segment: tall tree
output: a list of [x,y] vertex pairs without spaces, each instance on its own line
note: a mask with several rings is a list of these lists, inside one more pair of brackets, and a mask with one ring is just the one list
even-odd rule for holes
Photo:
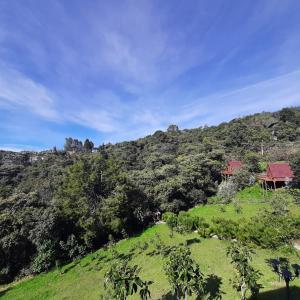
[[88,139],[86,139],[83,146],[85,150],[85,151],[90,152],[92,151],[94,147],[94,143]]

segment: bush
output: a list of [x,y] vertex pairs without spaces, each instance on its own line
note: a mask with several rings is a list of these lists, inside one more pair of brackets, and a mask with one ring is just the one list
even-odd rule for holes
[[198,217],[194,216],[192,216],[187,212],[185,212],[181,211],[178,216],[177,219],[177,226],[179,231],[188,232],[190,232],[196,229],[197,227],[198,221]]
[[300,219],[286,215],[275,215],[271,213],[267,213],[264,215],[258,216],[254,218],[250,221],[241,225],[239,230],[238,239],[245,242],[251,242],[255,244],[264,248],[268,248],[275,249],[282,246],[289,244],[292,239],[300,238]]
[[199,235],[204,238],[208,238],[210,236],[212,231],[211,232],[210,224],[206,222],[204,218],[198,218],[197,229]]
[[251,174],[247,168],[243,167],[244,168],[240,168],[232,177],[232,180],[238,190],[240,190],[246,187],[248,187],[254,184],[255,182],[255,177]]
[[286,192],[280,191],[275,192],[277,193],[273,193],[271,200],[270,198],[270,203],[272,211],[273,214],[278,215],[284,215],[289,211],[289,207],[288,209],[290,202],[289,196]]
[[289,190],[290,195],[292,196],[295,203],[295,204],[300,205],[300,189],[293,189]]
[[237,237],[239,228],[239,224],[237,222],[230,220],[229,220],[222,218],[216,218],[212,220],[212,222],[211,229],[212,233],[216,234],[220,239],[224,239],[228,240],[233,239]]
[[54,264],[55,260],[55,253],[52,247],[52,242],[50,241],[46,241],[40,248],[31,265],[31,269],[33,273],[40,273],[44,271],[48,271]]
[[229,181],[223,181],[219,186],[217,196],[221,198],[223,203],[229,203],[235,198],[237,191],[237,185],[231,180],[227,180]]

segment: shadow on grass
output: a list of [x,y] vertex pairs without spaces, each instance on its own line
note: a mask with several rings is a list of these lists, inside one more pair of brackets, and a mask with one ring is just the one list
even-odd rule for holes
[[298,287],[293,286],[288,289],[285,288],[285,287],[269,291],[263,292],[260,293],[258,297],[259,300],[299,300],[300,298],[300,288]]
[[65,274],[72,270],[73,269],[78,265],[79,265],[80,261],[81,260],[78,260],[66,266],[61,268],[60,272],[61,274]]
[[198,238],[190,238],[192,239],[188,239],[185,241],[185,245],[187,246],[191,246],[191,245],[196,243],[200,243],[202,241]]
[[[196,300],[201,300],[205,299],[206,300],[220,300],[222,299],[222,295],[226,293],[220,290],[222,283],[222,278],[219,277],[213,274],[211,274],[205,279],[204,286],[204,295],[200,295],[196,297]],[[173,295],[171,291],[161,297],[162,300],[176,300],[177,298]]]
[[[204,299],[211,300],[217,300],[222,299],[222,295],[225,294],[221,289],[222,282],[222,278],[217,276],[213,274],[210,274],[205,280],[204,286],[204,290],[206,295],[206,298]],[[200,300],[203,298],[196,298]]]
[[162,296],[161,300],[177,300],[175,296],[170,292],[168,292],[168,293]]

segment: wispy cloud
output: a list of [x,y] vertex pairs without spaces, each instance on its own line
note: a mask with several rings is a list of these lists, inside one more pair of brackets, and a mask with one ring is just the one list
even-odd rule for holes
[[57,120],[59,117],[57,112],[55,108],[55,103],[54,98],[51,93],[47,88],[40,84],[27,77],[16,71],[11,70],[7,68],[3,68],[5,69],[0,69],[0,107],[1,103],[7,107],[11,107],[12,109],[19,108],[47,119],[53,120]]
[[[43,145],[58,144],[64,135],[82,138],[89,136],[100,142],[104,140],[119,141],[125,139],[133,139],[166,127],[169,123],[177,123],[182,127],[198,126],[205,123],[214,124],[237,116],[262,110],[275,110],[284,106],[300,104],[299,93],[299,72],[290,72],[300,68],[299,44],[300,23],[298,13],[300,5],[294,1],[246,1],[241,2],[221,1],[191,1],[187,2],[159,1],[112,1],[104,2],[90,1],[86,3],[83,10],[81,1],[63,2],[54,0],[46,3],[29,1],[25,4],[12,1],[0,1],[0,117],[8,124],[0,124],[1,129],[0,144],[25,144],[39,141],[37,135],[47,133],[52,139],[43,141]],[[34,130],[34,124],[40,127],[36,135],[29,134],[29,129]],[[17,130],[13,128],[16,122],[21,124]]]

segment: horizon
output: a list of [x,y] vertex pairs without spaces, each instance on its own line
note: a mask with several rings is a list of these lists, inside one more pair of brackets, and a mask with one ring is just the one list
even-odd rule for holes
[[300,21],[298,14],[300,1],[235,1],[221,2],[197,1],[174,3],[170,1],[131,1],[117,2],[91,1],[82,5],[81,1],[62,2],[54,1],[49,2],[31,1],[22,4],[16,1],[3,1],[0,6],[0,149],[17,151],[28,150],[39,151],[54,148],[63,148],[65,138],[70,136],[82,140],[89,138],[97,145],[138,139],[159,130],[165,130],[169,124],[176,124],[180,128],[189,129],[206,125],[215,125],[248,115],[263,112],[273,112],[286,107],[296,107],[300,105]]
[[[201,126],[189,128],[180,128],[179,126],[179,131],[191,130],[196,129],[202,128],[202,129],[206,126],[210,127],[213,126],[218,126],[224,123],[229,123],[235,120],[246,117],[264,113],[268,114],[269,113],[275,113],[279,111],[281,110],[276,111],[263,111],[247,115],[235,117],[227,121],[223,121],[216,124],[213,124],[209,125],[205,124]],[[55,148],[59,151],[66,151],[64,150],[64,146],[63,144],[60,148],[54,145],[55,146],[50,146],[49,148],[39,149],[28,149],[8,148],[4,149],[0,148],[0,151],[15,152],[36,152],[51,151]],[[135,139],[129,140],[123,140],[113,143],[114,142],[109,142],[100,144],[96,144],[95,143],[94,148],[99,148],[102,144],[106,145],[110,144],[114,145],[119,143],[123,143],[136,141],[140,139],[145,138],[152,135],[156,133],[156,131],[153,132],[148,134],[144,136],[139,137]],[[286,108],[291,109],[300,109],[300,106],[291,106],[289,107],[283,107],[284,110]],[[173,125],[178,125],[176,124],[169,124],[166,128],[157,130],[158,131],[168,132],[167,131],[167,127]],[[84,142],[84,141],[89,138],[85,137],[81,140],[79,138],[79,141]],[[70,138],[70,137],[65,137],[64,141],[64,143],[67,138]],[[76,139],[76,137],[72,137],[71,138]]]

